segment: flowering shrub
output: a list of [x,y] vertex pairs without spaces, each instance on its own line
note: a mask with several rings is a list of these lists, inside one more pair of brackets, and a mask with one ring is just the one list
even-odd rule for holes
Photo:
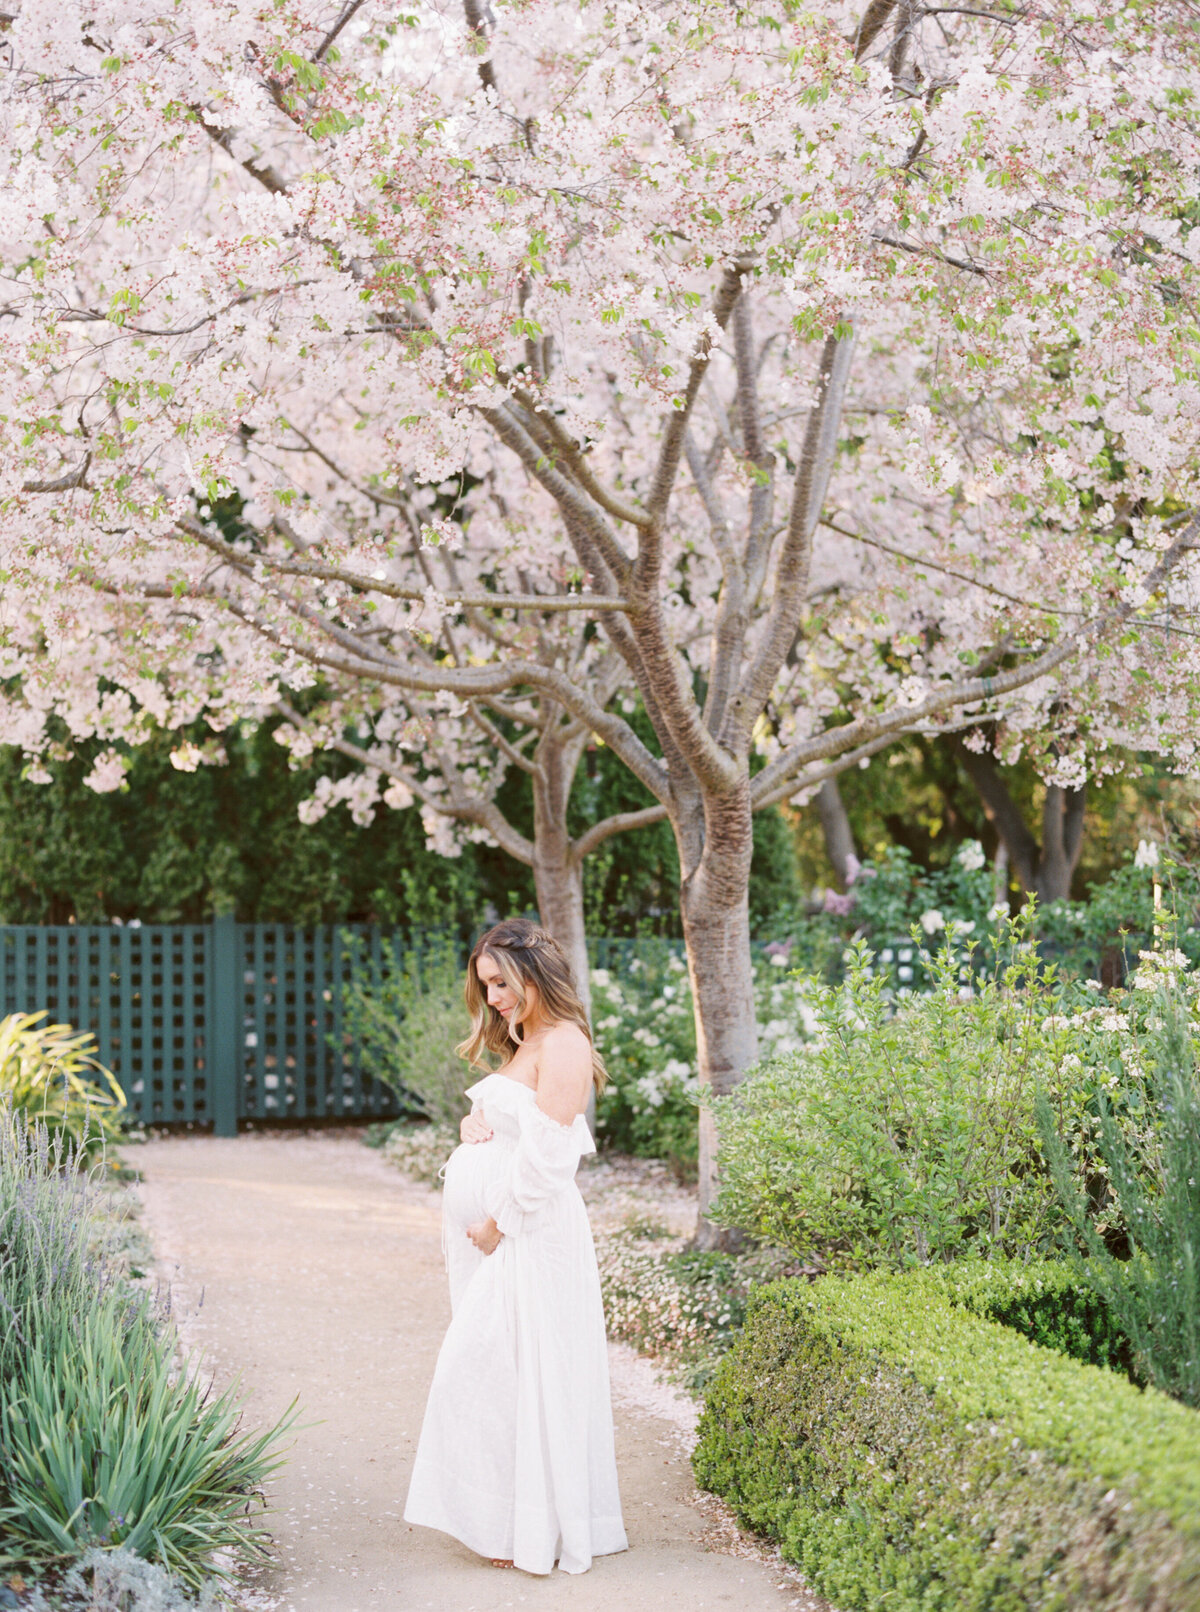
[[[591,972],[595,1040],[610,1072],[610,1083],[597,1105],[597,1136],[601,1144],[640,1156],[665,1158],[683,1175],[695,1174],[697,1150],[697,1113],[700,1085],[696,1072],[696,1043],[692,997],[685,961],[667,945],[642,946],[621,970],[599,967]],[[807,984],[787,973],[788,948],[776,946],[755,961],[754,972],[761,1052],[773,1057],[795,1049],[817,1028]]]
[[[402,1120],[378,1129],[375,1137],[368,1138],[372,1144],[379,1146],[382,1156],[391,1164],[420,1184],[435,1187],[441,1185],[439,1172],[460,1140],[458,1126],[445,1123],[415,1123]],[[464,1099],[462,1106],[464,1114],[467,1106]]]
[[1042,1101],[1038,1115],[1055,1182],[1078,1240],[1076,1263],[1080,1277],[1102,1297],[1133,1346],[1137,1367],[1156,1387],[1200,1408],[1200,982],[1181,951],[1170,945],[1141,957],[1133,988],[1117,1008],[1105,1005],[1076,1016],[1081,1043],[1088,1044],[1097,1078],[1089,1130],[1073,1151],[1061,1140],[1048,1105]]
[[664,1364],[671,1375],[695,1392],[703,1387],[720,1357],[731,1347],[743,1325],[749,1293],[754,1286],[796,1272],[794,1264],[777,1249],[738,1254],[698,1250],[661,1237],[653,1226],[635,1224],[598,1240],[597,1251],[609,1338],[626,1343]]
[[1152,947],[1155,933],[1156,889],[1162,910],[1172,912],[1177,920],[1177,944],[1193,964],[1200,961],[1200,928],[1196,927],[1200,900],[1200,870],[1151,842],[1143,840],[1129,863],[1091,891],[1087,902],[1055,901],[1041,908],[1038,920],[1039,939],[1045,953],[1069,963],[1072,973],[1097,977],[1106,972],[1115,984],[1136,965],[1139,952]]
[[[876,953],[876,966],[888,969],[895,986],[919,991],[927,985],[919,950],[905,939],[915,930],[926,946],[949,932],[976,942],[976,961],[994,962],[990,931],[1010,911],[1007,899],[994,900],[993,875],[979,841],[967,840],[945,869],[924,871],[903,846],[892,846],[877,861],[851,865],[847,892],[817,892],[821,911],[781,915],[791,960],[831,981],[841,973],[837,963],[847,939],[866,936]],[[1155,842],[1142,840],[1133,856],[1105,882],[1093,886],[1086,901],[1060,900],[1037,906],[1034,930],[1042,956],[1073,977],[1102,977],[1117,985],[1136,962],[1138,951],[1153,943],[1155,899],[1178,916],[1179,947],[1195,962],[1200,962],[1200,870]]]

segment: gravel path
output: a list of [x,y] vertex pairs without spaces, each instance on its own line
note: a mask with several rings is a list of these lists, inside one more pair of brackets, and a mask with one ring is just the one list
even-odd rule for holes
[[352,1133],[323,1133],[153,1139],[127,1156],[141,1171],[146,1224],[188,1345],[201,1348],[219,1384],[240,1375],[254,1422],[276,1418],[297,1395],[305,1423],[271,1496],[279,1563],[260,1576],[246,1604],[288,1612],[489,1612],[509,1608],[568,1608],[572,1612],[773,1612],[818,1606],[791,1576],[743,1542],[713,1501],[696,1496],[687,1459],[688,1407],[658,1385],[650,1368],[624,1349],[613,1350],[618,1459],[630,1551],[598,1560],[588,1575],[539,1577],[493,1569],[449,1537],[404,1523],[401,1513],[428,1385],[449,1312],[441,1253],[438,1197],[387,1165]]

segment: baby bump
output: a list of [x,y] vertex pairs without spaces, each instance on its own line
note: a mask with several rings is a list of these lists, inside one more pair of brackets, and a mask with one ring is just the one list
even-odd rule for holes
[[445,1167],[443,1213],[448,1222],[465,1227],[487,1217],[487,1201],[490,1190],[506,1173],[510,1160],[511,1148],[501,1145],[499,1137],[487,1142],[461,1144],[455,1149]]

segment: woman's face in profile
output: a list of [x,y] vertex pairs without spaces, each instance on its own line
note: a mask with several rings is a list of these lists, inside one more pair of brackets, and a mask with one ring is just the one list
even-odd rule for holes
[[[519,1003],[516,994],[504,979],[492,957],[485,952],[476,961],[477,977],[485,995],[488,1005],[501,1014],[510,1025]],[[526,1005],[528,1011],[533,1011],[536,1001],[536,988],[531,984],[526,984]]]

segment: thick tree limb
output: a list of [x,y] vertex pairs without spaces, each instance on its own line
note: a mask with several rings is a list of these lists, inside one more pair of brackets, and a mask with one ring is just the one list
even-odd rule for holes
[[1040,849],[1019,808],[1013,799],[994,759],[989,755],[969,750],[959,738],[949,740],[952,753],[973,785],[988,816],[1008,850],[1011,870],[1025,890],[1035,890],[1040,859]]
[[509,408],[479,410],[503,443],[510,448],[556,502],[563,513],[570,532],[572,522],[587,533],[620,587],[626,586],[632,570],[632,562],[596,506],[577,483],[567,477],[553,465],[522,423]]

